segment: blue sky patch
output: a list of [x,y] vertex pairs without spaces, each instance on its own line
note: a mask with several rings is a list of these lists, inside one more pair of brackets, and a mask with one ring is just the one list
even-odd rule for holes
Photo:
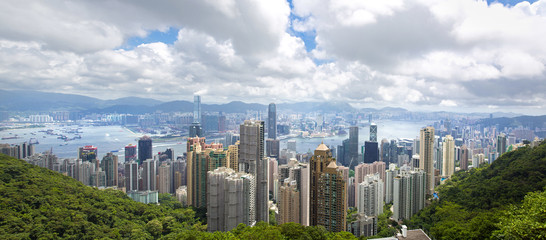
[[124,49],[129,50],[134,48],[141,44],[151,43],[156,42],[162,42],[166,44],[173,44],[177,39],[179,29],[174,28],[170,27],[166,32],[162,32],[158,30],[150,31],[147,36],[142,38],[137,36],[129,38],[126,43],[123,47],[120,48]]
[[[487,3],[490,4],[498,2],[498,3],[502,3],[504,5],[513,6],[520,2],[524,2],[520,0],[487,0]],[[527,0],[528,2],[533,3],[537,1],[538,0]]]

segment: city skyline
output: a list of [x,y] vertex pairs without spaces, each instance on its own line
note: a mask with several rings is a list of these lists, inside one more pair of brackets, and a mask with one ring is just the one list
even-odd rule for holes
[[[84,1],[68,3],[60,1],[36,2],[5,1],[1,3],[0,46],[0,88],[7,90],[34,90],[85,95],[105,99],[135,96],[167,101],[192,98],[194,94],[200,95],[212,103],[240,100],[264,104],[315,101],[331,101],[346,102],[357,108],[394,106],[415,110],[499,111],[538,114],[546,114],[545,68],[546,44],[541,41],[546,35],[546,1],[471,1],[386,1],[354,3],[341,1],[279,1],[251,3],[243,1],[215,2],[160,2],[151,4],[122,1],[113,3]],[[217,88],[224,90],[219,96]]]

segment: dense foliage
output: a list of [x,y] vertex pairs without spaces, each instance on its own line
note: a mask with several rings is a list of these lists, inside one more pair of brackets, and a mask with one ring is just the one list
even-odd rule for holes
[[160,205],[139,203],[130,199],[123,192],[115,190],[100,190],[86,186],[71,178],[49,170],[28,164],[23,161],[0,154],[0,239],[160,239],[324,239],[356,239],[353,235],[347,232],[334,233],[328,232],[322,227],[306,227],[299,224],[289,223],[276,226],[261,222],[251,228],[242,224],[230,232],[206,233],[206,225],[200,223],[205,219],[203,209],[183,208],[177,200],[168,194],[159,194]]
[[[433,237],[437,239],[500,239],[504,238],[511,239],[546,239],[546,227],[537,223],[543,223],[546,215],[543,205],[536,203],[545,192],[530,193],[543,190],[546,185],[546,144],[544,143],[534,148],[526,147],[504,154],[490,165],[481,168],[458,172],[445,184],[438,188],[440,199],[418,213],[407,224],[414,228],[423,228]],[[542,211],[537,212],[535,217],[522,218],[520,223],[509,216],[519,215],[532,215],[529,210],[543,206]],[[535,232],[528,235],[517,235],[518,231],[528,232],[522,222],[535,226]],[[529,202],[521,205],[524,198]],[[513,227],[505,226],[509,222]]]

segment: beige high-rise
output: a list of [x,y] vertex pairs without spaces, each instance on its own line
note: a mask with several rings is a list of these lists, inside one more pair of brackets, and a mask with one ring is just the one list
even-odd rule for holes
[[421,129],[420,134],[420,149],[419,168],[424,170],[426,175],[426,193],[432,195],[434,191],[435,184],[434,177],[434,165],[433,161],[434,153],[434,127],[428,127]]
[[451,135],[447,135],[444,139],[443,146],[443,153],[442,176],[449,178],[453,175],[455,166],[455,146],[453,138]]
[[282,186],[280,187],[280,191],[278,203],[279,211],[279,219],[278,224],[282,224],[290,222],[299,223],[301,224],[300,215],[300,210],[301,206],[300,201],[300,193],[297,188],[297,181],[286,178]]

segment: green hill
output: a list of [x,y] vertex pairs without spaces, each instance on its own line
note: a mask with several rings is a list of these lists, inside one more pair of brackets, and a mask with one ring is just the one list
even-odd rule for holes
[[168,234],[173,231],[188,229],[199,229],[193,210],[184,208],[179,205],[174,207],[142,204],[134,201],[127,197],[123,192],[115,190],[99,190],[95,188],[85,186],[74,179],[49,170],[28,164],[23,161],[0,154],[0,239],[57,239],[61,238],[74,239],[121,238],[127,239],[150,238]]
[[[541,239],[546,238],[546,208],[542,208],[542,212],[538,211],[538,216],[527,220],[526,232],[533,233],[524,237],[514,235],[516,230],[510,229],[518,220],[510,217],[516,214],[531,216],[535,213],[521,214],[527,209],[533,209],[522,204],[524,198],[528,206],[535,206],[535,203],[546,196],[544,192],[546,184],[546,142],[539,146],[534,148],[526,147],[504,154],[490,165],[486,164],[481,168],[458,172],[445,184],[438,187],[440,200],[435,202],[418,213],[407,224],[414,228],[424,228],[433,238],[440,239]],[[535,230],[533,224],[542,223],[535,226]]]

